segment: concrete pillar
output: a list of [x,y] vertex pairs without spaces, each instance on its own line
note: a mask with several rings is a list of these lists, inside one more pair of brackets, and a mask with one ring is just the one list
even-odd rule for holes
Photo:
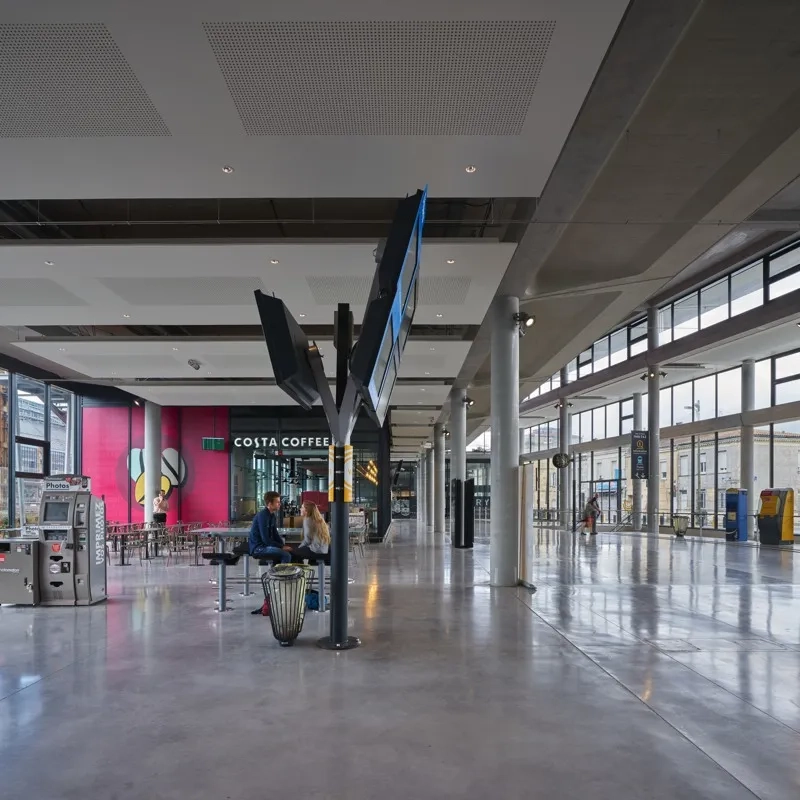
[[[748,540],[753,540],[755,531],[755,520],[754,515],[757,509],[757,500],[755,486],[754,426],[742,424],[740,433],[741,439],[741,452],[740,481],[741,487],[747,491],[748,514],[747,521],[747,532]],[[742,363],[741,392],[741,410],[743,414],[754,410],[755,404],[755,361],[747,360]]]
[[317,482],[317,491],[322,492],[326,492],[328,487],[327,486],[327,482],[328,484],[327,478],[323,477],[318,477]]
[[445,444],[444,425],[438,422],[434,427],[433,451],[434,461],[434,529],[436,533],[445,533],[445,513],[446,509],[445,486],[446,469],[445,460]]
[[[659,529],[660,466],[660,369],[658,365],[650,364],[648,368],[648,420],[649,442],[649,471],[647,509],[647,528],[650,533],[657,534]],[[658,311],[656,307],[649,307],[648,312],[648,354],[658,347]]]
[[[631,522],[633,531],[640,531],[642,527],[643,493],[644,485],[643,481],[632,479],[632,517]],[[639,431],[643,430],[642,399],[642,395],[639,391],[633,394],[633,430]]]
[[[466,479],[466,426],[467,418],[466,391],[462,389],[452,389],[450,396],[450,468],[451,486],[453,479],[460,479],[462,483],[462,503],[463,501],[463,486]],[[450,525],[451,534],[455,537],[455,524],[456,514],[453,503],[454,499],[451,494]]]
[[[566,529],[571,529],[571,509],[572,501],[570,472],[571,474],[571,465],[559,471],[559,508],[561,525]],[[559,451],[570,456],[571,432],[571,423],[568,403],[565,397],[562,401],[559,411]],[[560,373],[561,385],[566,386],[568,382],[568,372],[566,367],[562,367]]]
[[490,584],[494,586],[512,586],[518,584],[519,562],[519,338],[518,329],[513,317],[520,310],[518,297],[500,296],[495,298],[490,310],[491,328],[491,455]]
[[435,503],[435,473],[434,452],[432,447],[426,450],[426,524],[428,529],[432,530],[434,526],[435,512],[434,501]]
[[418,479],[417,498],[417,513],[418,521],[422,523],[426,522],[426,507],[427,503],[426,496],[427,492],[426,463],[426,451],[424,448],[420,451],[417,466]]
[[153,515],[153,502],[161,486],[161,456],[162,452],[161,435],[161,407],[146,400],[144,411],[144,462],[145,473],[144,496],[144,522],[151,522]]

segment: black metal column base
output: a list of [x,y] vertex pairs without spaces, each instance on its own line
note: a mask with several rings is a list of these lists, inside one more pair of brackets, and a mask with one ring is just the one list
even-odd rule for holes
[[361,645],[361,641],[356,637],[348,636],[344,642],[338,643],[334,642],[331,636],[327,636],[317,640],[317,646],[322,649],[337,651],[342,651],[356,648]]

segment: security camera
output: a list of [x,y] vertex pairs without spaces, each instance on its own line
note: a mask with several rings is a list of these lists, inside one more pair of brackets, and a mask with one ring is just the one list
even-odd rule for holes
[[199,371],[201,366],[200,362],[194,359],[189,359],[187,363],[191,367],[195,370]]

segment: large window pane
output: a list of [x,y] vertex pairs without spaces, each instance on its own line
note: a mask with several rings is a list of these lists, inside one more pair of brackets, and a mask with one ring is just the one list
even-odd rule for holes
[[793,402],[800,400],[800,378],[782,383],[776,383],[775,388],[775,404],[778,405],[786,403]]
[[731,315],[735,316],[763,304],[763,262],[759,261],[738,271],[731,275]]
[[647,323],[646,319],[642,319],[631,324],[630,329],[630,341],[634,342],[647,336]]
[[21,375],[17,377],[15,425],[16,434],[25,437],[43,440],[45,436],[45,412],[44,408],[45,388],[43,384]]
[[728,281],[727,277],[701,290],[700,300],[701,310],[701,328],[705,329],[728,318]]
[[571,430],[571,444],[575,444],[581,442],[580,429],[580,414],[572,414],[570,418]]
[[585,411],[580,414],[581,423],[580,424],[581,442],[587,442],[592,440],[592,411]]
[[788,276],[770,284],[769,289],[769,299],[773,300],[779,297],[800,289],[800,272],[789,275]]
[[690,516],[691,510],[692,476],[692,454],[691,437],[681,437],[673,440],[674,447],[673,454],[673,485],[674,491],[672,501],[673,505],[672,510],[673,515],[679,515]]
[[671,440],[667,439],[660,441],[659,462],[659,467],[661,479],[660,482],[658,506],[659,525],[669,525],[671,516],[671,498],[673,486],[673,469],[671,455]]
[[795,245],[782,251],[778,254],[769,258],[769,276],[772,278],[788,270],[800,265],[800,246]]
[[670,388],[660,389],[659,404],[659,426],[663,428],[672,425],[672,389]]
[[628,358],[627,345],[627,328],[612,333],[610,337],[610,364],[613,365],[624,361]]
[[710,375],[694,381],[694,388],[695,420],[704,420],[716,418],[716,375]]
[[17,478],[15,482],[16,486],[15,513],[14,527],[29,524],[37,524],[39,520],[39,513],[41,497],[44,489],[44,479]]
[[673,339],[676,340],[692,334],[698,331],[698,294],[695,292],[690,295],[675,303],[673,314]]
[[716,452],[714,434],[695,437],[695,457],[694,476],[695,484],[694,517],[691,524],[695,527],[710,528],[715,526],[715,492]]
[[673,425],[684,424],[693,422],[693,411],[692,382],[690,381],[673,387]]
[[[760,492],[764,489],[784,485],[774,482],[771,477],[770,426],[763,426],[754,428],[754,495],[752,499],[748,499],[749,507],[748,512],[754,514],[758,512]],[[794,482],[787,485],[795,487],[797,479],[795,474]]]
[[547,449],[558,449],[559,445],[559,424],[558,420],[548,422],[546,427],[548,440],[547,443]]
[[592,413],[593,417],[593,439],[602,439],[606,436],[605,413],[605,407],[599,407],[601,408],[594,409]]
[[619,435],[620,421],[620,410],[619,403],[612,403],[606,406],[606,437],[613,437]]
[[717,528],[724,529],[725,524],[724,516],[725,502],[725,493],[728,488],[740,488],[740,466],[741,448],[740,433],[739,429],[725,431],[720,431],[718,435],[717,466],[719,495],[717,499],[718,505],[718,513]]
[[741,412],[741,368],[737,368],[717,374],[718,416],[724,416]]
[[800,352],[783,356],[775,359],[775,378],[778,379],[790,377],[800,374]]
[[573,359],[567,366],[567,377],[569,382],[572,382],[577,379],[577,359]]
[[592,373],[592,349],[590,348],[581,353],[578,357],[578,373],[579,377],[584,377]]
[[50,393],[50,474],[70,474],[74,472],[74,445],[73,436],[74,394],[53,386]]
[[771,359],[765,359],[755,363],[755,408],[759,409],[768,407],[772,404],[771,393]]
[[647,339],[642,339],[637,342],[631,343],[630,348],[630,353],[631,357],[637,355],[646,351],[648,346]]
[[8,412],[9,388],[9,377],[7,372],[0,370],[0,528],[9,526],[8,513],[8,466],[10,431]]
[[672,342],[672,306],[670,305],[658,310],[658,346]]
[[593,371],[595,372],[607,368],[609,365],[609,339],[606,337],[594,343],[593,352]]

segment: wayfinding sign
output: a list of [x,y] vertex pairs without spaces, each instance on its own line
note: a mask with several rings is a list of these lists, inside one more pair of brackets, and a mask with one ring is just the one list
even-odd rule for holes
[[632,477],[635,479],[644,480],[649,479],[649,431],[634,431],[631,432],[631,443]]

